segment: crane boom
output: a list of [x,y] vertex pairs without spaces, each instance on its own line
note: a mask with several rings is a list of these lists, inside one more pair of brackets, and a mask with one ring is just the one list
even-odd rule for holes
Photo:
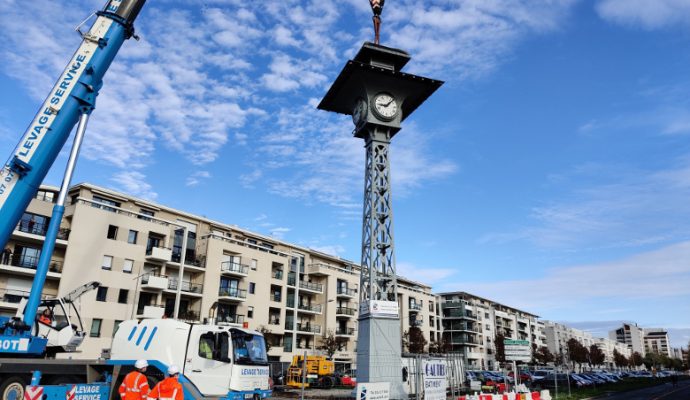
[[95,102],[105,74],[124,41],[134,35],[133,23],[146,0],[108,0],[88,32],[82,34],[82,42],[45,100],[6,164],[0,171],[0,248],[4,248],[11,234],[69,136],[78,120],[79,126],[61,190],[51,218],[24,315],[23,321],[0,317],[0,343],[9,343],[7,350],[1,353],[12,353],[38,355],[45,353],[47,340],[43,337],[32,336],[29,331],[34,322],[60,223],[64,212],[65,198],[88,117],[95,107]]
[[0,248],[4,248],[12,232],[65,143],[81,114],[90,114],[95,106],[95,101],[102,84],[102,79],[120,48],[123,42],[134,35],[133,23],[146,0],[109,0],[101,11],[97,12],[97,19],[88,32],[82,35],[82,42],[43,103],[4,167],[0,171]]

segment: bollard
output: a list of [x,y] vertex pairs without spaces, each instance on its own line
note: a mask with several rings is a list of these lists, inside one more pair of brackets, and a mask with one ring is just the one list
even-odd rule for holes
[[540,393],[538,392],[532,392],[531,395],[531,400],[541,400]]

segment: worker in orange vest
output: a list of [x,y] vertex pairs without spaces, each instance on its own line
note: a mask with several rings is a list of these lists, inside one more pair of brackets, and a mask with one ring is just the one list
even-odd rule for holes
[[178,380],[178,376],[180,371],[176,365],[172,365],[168,368],[167,373],[168,377],[158,383],[148,395],[148,399],[169,400],[184,400],[184,395],[182,386]]
[[118,390],[122,400],[146,400],[149,393],[149,386],[147,378],[144,374],[148,366],[147,360],[140,359],[135,362],[135,370],[126,375]]

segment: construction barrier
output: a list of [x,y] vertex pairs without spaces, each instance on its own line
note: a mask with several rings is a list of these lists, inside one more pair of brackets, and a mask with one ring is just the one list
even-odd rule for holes
[[550,400],[552,399],[548,390],[545,390],[540,392],[520,393],[487,394],[462,395],[457,398],[457,400]]

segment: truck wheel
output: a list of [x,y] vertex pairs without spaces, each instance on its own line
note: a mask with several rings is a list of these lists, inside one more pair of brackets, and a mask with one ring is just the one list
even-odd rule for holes
[[24,378],[20,376],[9,376],[0,386],[0,400],[23,400],[25,390],[26,382]]

